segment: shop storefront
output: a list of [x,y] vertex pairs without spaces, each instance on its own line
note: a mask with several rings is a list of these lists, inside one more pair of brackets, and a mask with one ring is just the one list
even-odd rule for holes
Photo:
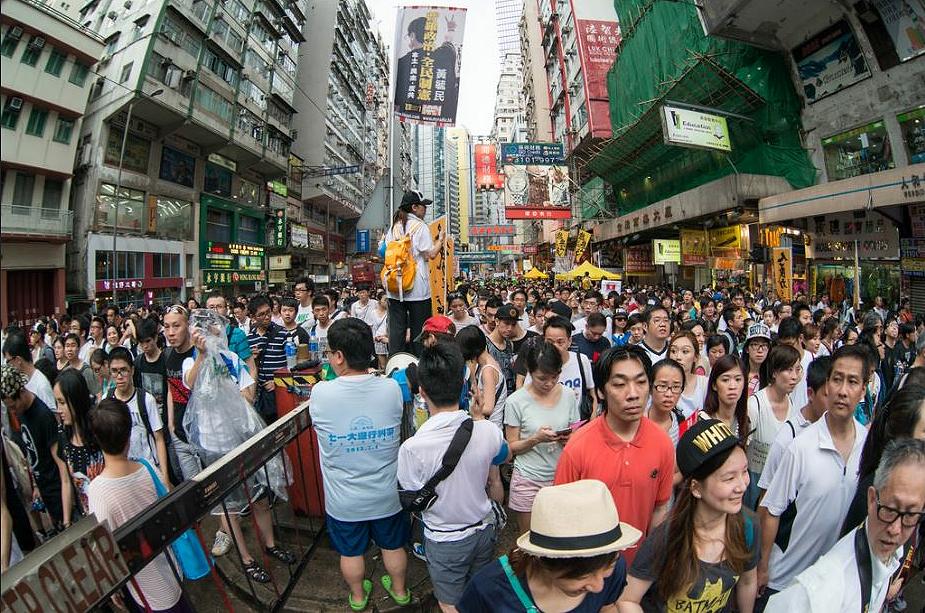
[[[809,294],[828,293],[833,300],[846,297],[850,300],[853,294],[856,275],[854,261],[856,248],[859,262],[860,298],[868,305],[879,294],[893,305],[904,292],[903,283],[912,288],[911,279],[918,279],[917,275],[903,275],[900,258],[901,238],[914,237],[914,219],[910,219],[910,212],[921,209],[925,196],[925,163],[867,174],[763,199],[759,203],[761,224],[773,227],[789,228],[804,236]],[[925,222],[919,221],[919,231],[925,238]],[[910,266],[915,267],[915,258],[910,258]]]
[[186,278],[189,274],[187,267],[192,265],[192,257],[187,257],[184,243],[141,237],[120,237],[117,243],[114,272],[112,264],[112,237],[100,235],[91,235],[88,244],[88,296],[96,301],[99,309],[112,302],[114,290],[119,305],[163,305],[183,301],[187,297]]
[[263,212],[209,195],[202,195],[200,202],[200,239],[199,243],[201,282],[204,291],[217,287],[231,286],[234,292],[245,292],[260,291],[266,283],[266,255],[264,246],[265,222]]

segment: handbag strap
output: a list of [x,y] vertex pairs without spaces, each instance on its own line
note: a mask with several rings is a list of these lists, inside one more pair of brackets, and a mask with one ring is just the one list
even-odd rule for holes
[[855,531],[854,545],[857,568],[861,591],[861,604],[860,613],[867,613],[869,609],[872,589],[872,562],[865,527],[863,524]]
[[157,474],[153,468],[145,458],[135,458],[135,461],[143,465],[147,470],[153,482],[158,499],[167,495],[167,491]]
[[428,481],[422,489],[426,489],[433,490],[440,482],[448,477],[452,473],[459,461],[463,452],[467,446],[473,430],[473,419],[467,418],[459,427],[456,431],[450,444],[442,459],[441,467]]
[[499,560],[510,584],[515,593],[523,606],[528,613],[538,613],[539,610],[534,603],[523,587],[519,579],[514,572],[511,566],[507,555],[503,555]]

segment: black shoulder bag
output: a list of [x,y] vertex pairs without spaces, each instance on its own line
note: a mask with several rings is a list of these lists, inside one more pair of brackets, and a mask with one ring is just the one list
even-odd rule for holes
[[399,482],[398,488],[401,506],[404,510],[414,513],[420,513],[430,508],[436,501],[438,496],[435,490],[438,484],[445,479],[453,472],[470,440],[473,429],[473,419],[466,419],[459,427],[455,433],[446,452],[443,457],[440,469],[427,481],[423,487],[417,490],[404,490]]

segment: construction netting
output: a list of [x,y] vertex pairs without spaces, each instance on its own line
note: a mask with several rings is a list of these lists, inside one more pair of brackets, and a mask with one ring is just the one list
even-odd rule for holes
[[[817,173],[800,141],[800,101],[795,92],[786,59],[782,54],[723,39],[705,36],[694,4],[653,0],[614,0],[623,39],[608,77],[613,139],[604,142],[588,167],[612,185],[618,214],[624,214],[735,172],[784,177],[794,189],[813,185]],[[672,102],[714,108],[742,117],[727,117],[732,153],[680,147],[663,143],[661,116],[662,105]]]

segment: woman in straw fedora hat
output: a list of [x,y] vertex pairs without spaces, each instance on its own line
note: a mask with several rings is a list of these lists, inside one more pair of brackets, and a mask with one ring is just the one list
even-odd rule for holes
[[461,612],[540,613],[616,611],[615,604],[626,582],[626,565],[619,552],[637,543],[642,535],[641,531],[625,523],[621,523],[613,498],[605,484],[596,480],[580,480],[571,483],[543,488],[537,492],[532,509],[530,530],[519,537],[512,553],[483,568],[472,578],[456,608]]
[[619,613],[682,611],[722,613],[736,609],[741,613],[752,613],[757,592],[757,565],[760,558],[760,542],[757,526],[750,511],[743,509],[743,499],[749,483],[748,461],[737,437],[725,422],[712,419],[701,419],[688,429],[680,439],[677,449],[677,466],[683,478],[670,518],[652,531],[641,546],[629,571],[628,583],[618,602]]

